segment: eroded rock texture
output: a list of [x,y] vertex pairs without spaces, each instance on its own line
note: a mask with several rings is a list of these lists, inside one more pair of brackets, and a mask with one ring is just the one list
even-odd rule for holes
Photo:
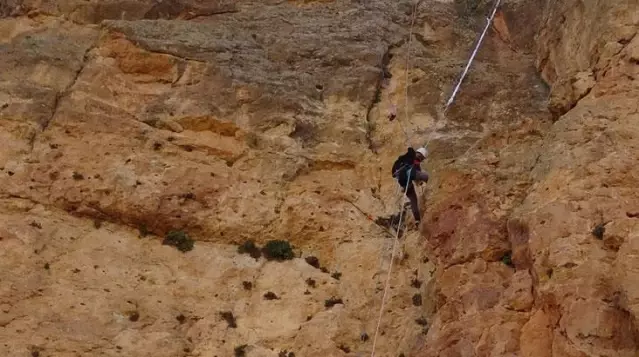
[[[639,350],[633,291],[637,281],[633,279],[633,239],[636,229],[637,156],[633,150],[637,134],[633,123],[637,114],[635,79],[639,67],[633,56],[639,9],[637,2],[552,1],[546,6],[536,42],[536,63],[541,74],[551,87],[549,107],[554,123],[550,126],[531,124],[521,139],[491,139],[478,150],[485,164],[477,162],[444,180],[439,191],[432,195],[443,204],[433,206],[425,232],[428,239],[428,249],[440,262],[431,293],[435,295],[433,324],[418,355],[432,356],[636,356]],[[503,172],[504,159],[518,170]],[[483,171],[478,177],[473,170]]]
[[[292,356],[370,356],[393,240],[392,233],[372,221],[397,212],[400,201],[389,171],[393,160],[410,145],[428,144],[430,181],[420,194],[424,217],[420,232],[410,231],[399,240],[375,356],[635,356],[639,350],[635,318],[638,295],[634,238],[637,218],[635,137],[638,4],[632,1],[504,1],[453,106],[444,116],[442,108],[468,58],[492,4],[487,1],[422,1],[416,11],[413,1],[123,1],[48,1],[8,0],[0,5],[0,356]],[[238,253],[238,245],[251,240],[261,246],[272,239],[292,242],[296,258],[280,262]],[[182,252],[161,242],[169,231],[184,231],[196,241],[193,250]]]

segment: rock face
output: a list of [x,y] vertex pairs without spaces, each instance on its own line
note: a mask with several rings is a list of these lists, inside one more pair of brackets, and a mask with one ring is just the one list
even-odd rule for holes
[[[442,182],[430,199],[434,203],[425,226],[427,249],[439,263],[430,294],[434,297],[433,324],[417,356],[637,356],[639,348],[633,293],[637,280],[633,280],[633,239],[636,229],[636,176],[637,156],[632,149],[636,144],[636,75],[639,68],[633,56],[639,9],[637,2],[552,2],[546,7],[537,39],[536,62],[541,74],[551,87],[549,107],[554,123],[550,126],[539,123],[521,127],[516,135],[503,129],[486,143],[478,145],[477,159],[461,157],[457,162],[465,162],[466,168],[456,168],[450,176],[438,175]],[[511,162],[511,171],[504,171],[505,162]]]
[[[45,1],[11,0],[0,3],[0,304],[0,354],[4,356],[356,356],[370,354],[395,236],[371,220],[396,213],[400,201],[390,171],[393,160],[410,145],[428,145],[430,182],[420,194],[424,219],[420,232],[409,231],[399,240],[375,351],[375,356],[636,356],[639,349],[635,319],[639,298],[636,271],[637,233],[635,127],[639,42],[636,36],[639,5],[632,1],[505,1],[454,103],[444,116],[442,108],[468,58],[491,3],[462,1],[361,1]],[[241,254],[237,247],[250,240],[261,246],[275,239],[293,243],[295,258],[281,261]],[[171,231],[186,233],[196,241],[193,250],[181,252],[161,241]]]
[[[383,178],[375,152],[383,143],[373,137],[375,113],[371,113],[394,51],[401,51],[411,4],[363,3],[192,2],[154,10],[155,2],[26,2],[3,4],[0,26],[0,136],[0,168],[2,271],[0,354],[4,356],[40,355],[229,356],[242,351],[250,355],[279,356],[282,351],[304,356],[329,356],[370,349],[393,237],[368,218],[396,212],[397,206],[387,201],[395,186]],[[414,316],[422,316],[422,306],[412,304],[430,270],[419,254],[400,251],[393,275],[397,281],[382,332],[389,341],[409,340],[423,331]],[[295,245],[295,260],[280,262],[238,254],[238,245],[250,240],[260,245],[279,238]],[[186,233],[196,240],[194,250],[183,253],[160,242],[170,230]],[[417,247],[419,235],[412,233],[401,244]],[[320,260],[316,269],[304,261],[311,254]],[[381,354],[398,346],[380,344]]]

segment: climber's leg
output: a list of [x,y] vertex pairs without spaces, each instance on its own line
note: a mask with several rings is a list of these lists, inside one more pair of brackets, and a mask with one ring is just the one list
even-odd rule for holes
[[419,223],[421,218],[418,204],[418,200],[416,192],[413,184],[411,182],[405,195],[409,198],[412,212],[415,220],[418,225]]

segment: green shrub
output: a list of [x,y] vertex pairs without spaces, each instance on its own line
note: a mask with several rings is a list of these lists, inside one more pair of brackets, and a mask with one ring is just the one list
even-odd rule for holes
[[276,260],[281,261],[293,259],[294,255],[293,250],[289,242],[282,240],[272,240],[267,242],[267,243],[262,250],[265,257],[269,260]]
[[510,267],[513,267],[514,265],[512,261],[512,253],[509,251],[505,253],[501,260],[506,265]]
[[256,260],[260,258],[262,254],[259,247],[251,240],[248,240],[238,247],[238,250],[237,250],[239,254],[248,254]]
[[182,252],[186,252],[192,250],[194,246],[194,242],[188,235],[188,234],[182,231],[170,231],[166,236],[162,244],[165,245],[170,245],[175,247]]
[[605,226],[602,224],[598,224],[592,231],[593,237],[594,235],[597,239],[602,240],[604,236],[605,230]]

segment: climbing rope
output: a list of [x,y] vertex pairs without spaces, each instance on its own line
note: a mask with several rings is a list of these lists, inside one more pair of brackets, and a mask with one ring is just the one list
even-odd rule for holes
[[[377,340],[383,314],[386,298],[390,284],[390,281],[395,254],[403,221],[402,220],[405,210],[400,200],[400,213],[398,219],[395,238],[394,239],[385,285],[376,326],[371,353],[371,357],[374,357]],[[408,77],[409,71],[411,54],[410,50],[414,25],[419,5],[422,3],[422,0],[418,0],[413,8],[410,27],[406,57],[405,76],[405,106],[404,110],[406,119],[409,123],[409,112],[408,91],[409,81]],[[411,138],[399,119],[398,121],[402,130],[406,136],[406,145],[410,147],[410,140]],[[404,197],[406,194],[409,186],[411,173],[412,173],[413,168],[412,165],[408,173],[406,187],[404,191]]]
[[[423,0],[418,0],[413,9],[411,17],[411,23],[408,38],[407,50],[406,55],[405,74],[404,78],[405,82],[405,96],[404,111],[407,124],[410,122],[409,105],[408,93],[409,83],[409,77],[410,64],[412,39],[413,35],[413,30],[418,8]],[[410,141],[411,137],[405,129],[401,122],[402,121],[397,120],[404,133],[406,137],[406,142],[407,146],[410,146]]]
[[[390,279],[398,240],[401,229],[403,215],[405,210],[402,204],[400,208],[399,220],[391,254],[385,285],[375,331],[371,353],[371,357],[375,357],[375,350],[380,326],[383,315],[386,298],[390,284]],[[500,4],[501,0],[496,0],[489,17],[488,16],[486,26],[481,34],[464,70],[461,75],[459,80],[446,104],[444,111],[444,115],[453,101],[473,61],[478,50]],[[406,58],[405,75],[405,106],[404,110],[407,123],[410,122],[409,115],[409,106],[408,91],[409,81],[408,76],[410,65],[411,52],[410,52],[414,25],[419,5],[421,4],[422,0],[418,0],[413,9],[409,34]],[[399,125],[406,136],[406,144],[410,147],[410,141],[411,137],[405,129],[400,120]],[[403,194],[406,195],[410,181],[410,176],[413,169],[412,166],[408,173],[407,183]],[[431,141],[429,137],[428,143]]]
[[[403,208],[400,212],[399,220],[396,233],[394,240],[393,245],[385,286],[380,308],[379,315],[374,335],[373,342],[371,357],[374,357],[376,344],[380,325],[383,314],[383,312],[386,296],[388,292],[389,284],[391,275],[394,258],[398,240],[399,240],[399,233],[401,230],[401,226],[404,210]],[[407,178],[406,187],[404,191],[404,195],[406,194],[410,183],[410,177],[413,169],[412,166],[408,172]]]
[[447,111],[450,105],[453,101],[460,87],[462,82],[465,77],[480,46],[487,31],[491,24],[493,19],[501,0],[496,0],[495,4],[490,15],[487,19],[486,25],[472,53],[464,70],[461,75],[459,80],[446,104],[444,109],[444,113]]

